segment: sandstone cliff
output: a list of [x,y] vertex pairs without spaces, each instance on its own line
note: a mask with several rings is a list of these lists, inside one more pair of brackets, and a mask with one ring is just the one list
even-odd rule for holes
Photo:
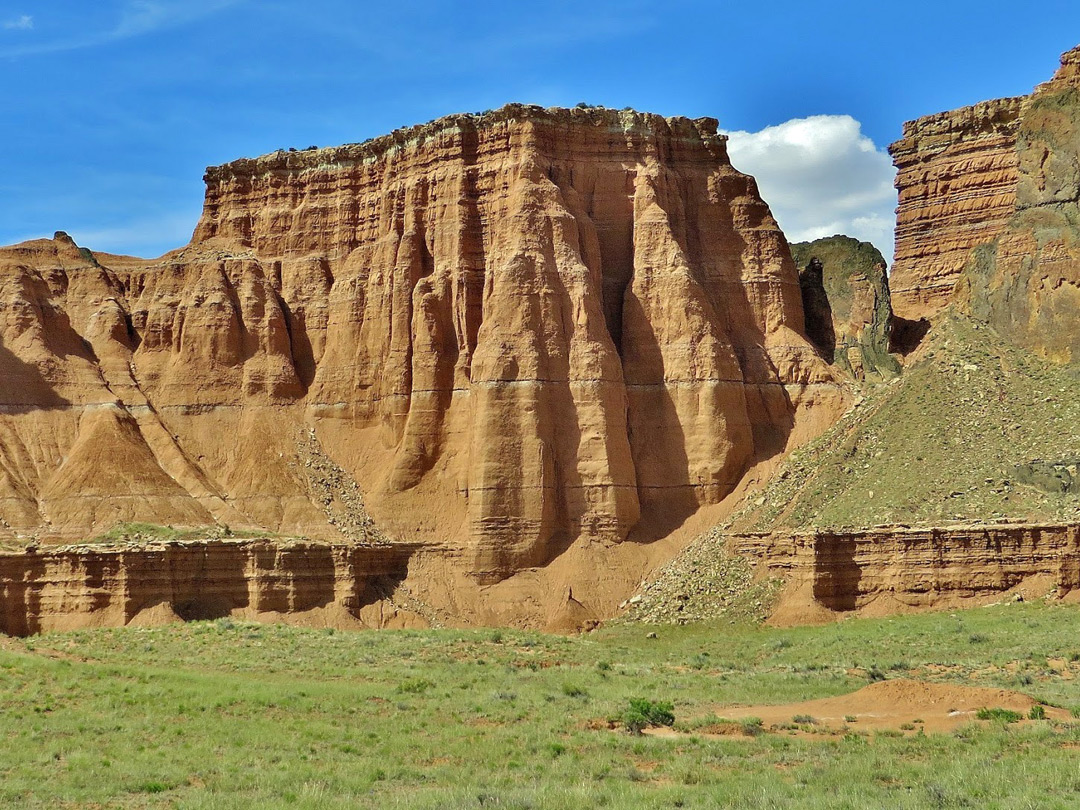
[[1053,594],[1075,600],[1080,583],[1080,524],[990,524],[928,529],[883,526],[864,530],[732,535],[726,539],[732,551],[756,561],[768,574],[787,581],[770,621],[780,624],[798,624],[831,619],[852,611],[882,615],[931,608],[971,606],[999,600],[1008,592],[1027,599]]
[[1080,101],[1080,47],[1065,53],[1055,76],[1029,96],[991,101],[906,123],[902,139],[889,146],[897,168],[898,207],[896,233],[896,257],[891,279],[894,308],[901,332],[911,322],[931,318],[959,298],[965,310],[986,319],[1025,345],[1062,363],[1074,359],[1079,331],[1067,313],[1075,311],[1080,273],[1075,242],[1077,188],[1080,184],[1077,138]]
[[142,545],[126,548],[84,546],[56,548],[28,554],[0,554],[0,632],[15,635],[92,626],[118,626],[234,616],[258,620],[286,620],[326,626],[362,627],[425,626],[424,617],[395,605],[392,596],[408,572],[408,563],[416,548],[405,544],[380,545],[299,543],[281,544],[266,540],[218,541]]
[[[752,179],[732,169],[715,122],[603,110],[553,110],[515,105],[482,116],[456,115],[361,144],[242,160],[207,170],[205,207],[190,245],[153,261],[91,253],[62,235],[0,250],[0,400],[0,526],[10,535],[39,534],[43,539],[84,537],[124,519],[191,525],[226,523],[332,539],[369,537],[375,519],[390,537],[443,545],[450,565],[488,583],[552,560],[576,544],[603,550],[629,537],[646,542],[664,536],[695,510],[728,496],[749,466],[802,440],[833,420],[843,395],[828,367],[805,339],[797,274],[786,243]],[[595,571],[560,574],[585,601],[597,589],[631,587],[640,572],[578,588],[573,577],[596,578]]]
[[950,302],[956,282],[973,248],[996,238],[1011,215],[1016,199],[1017,168],[1016,137],[1024,98],[1006,98],[921,118],[904,124],[902,139],[888,147],[897,169],[896,185],[898,192],[895,257],[890,279],[893,307],[898,318],[913,322],[936,315]]

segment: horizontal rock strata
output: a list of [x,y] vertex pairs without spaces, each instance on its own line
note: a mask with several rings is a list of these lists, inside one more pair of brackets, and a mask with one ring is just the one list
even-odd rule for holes
[[377,627],[383,614],[366,609],[388,597],[407,574],[409,561],[415,547],[398,544],[378,545],[299,543],[283,546],[271,541],[206,541],[134,548],[68,547],[21,554],[0,554],[0,632],[21,636],[43,631],[91,626],[122,626],[148,618],[206,619],[239,616],[256,619],[270,615],[323,611],[332,625],[343,617],[364,618]]
[[890,281],[893,310],[899,318],[912,321],[932,317],[949,303],[953,290],[973,248],[996,239],[1013,212],[1018,174],[1016,146],[1019,121],[1026,97],[990,101],[905,123],[902,138],[888,147],[897,169],[896,186],[898,190],[895,255]]
[[[809,594],[817,605],[836,611],[856,611],[884,597],[897,606],[928,607],[957,600],[997,596],[1033,578],[1043,578],[1043,589],[1055,588],[1062,594],[1080,588],[1080,525],[1027,525],[1005,524],[923,529],[880,527],[866,530],[732,535],[728,539],[731,550],[757,560],[765,570],[788,581],[788,592]],[[788,604],[784,609],[796,615],[800,606]]]

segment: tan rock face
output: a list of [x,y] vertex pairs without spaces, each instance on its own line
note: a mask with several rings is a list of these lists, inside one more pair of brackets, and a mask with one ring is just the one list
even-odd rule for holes
[[406,545],[378,545],[297,543],[284,547],[269,541],[209,542],[121,549],[78,547],[27,554],[0,554],[0,632],[21,636],[49,630],[68,630],[90,626],[119,626],[186,619],[208,619],[234,616],[257,620],[280,620],[288,614],[294,622],[350,628],[395,626],[423,623],[421,618],[395,606],[390,596],[407,574],[410,559],[416,549]]
[[[601,110],[548,110],[513,105],[482,117],[455,116],[359,145],[265,156],[208,169],[205,208],[190,245],[152,262],[89,253],[60,236],[0,250],[0,366],[5,371],[0,389],[0,516],[9,530],[78,537],[125,519],[184,524],[222,522],[340,538],[335,526],[371,524],[327,517],[354,496],[313,478],[313,468],[356,480],[373,515],[392,535],[445,544],[483,581],[549,561],[578,540],[606,543],[659,537],[697,508],[728,495],[750,463],[784,450],[809,404],[835,405],[837,390],[831,372],[805,340],[798,280],[786,243],[752,179],[732,169],[714,122]],[[329,459],[313,466],[304,449],[313,439]]]
[[1016,198],[1017,169],[1016,136],[1024,97],[996,100],[922,118],[904,124],[902,139],[888,147],[897,169],[896,185],[898,192],[895,257],[890,279],[893,309],[898,318],[913,321],[931,317],[948,305],[957,280],[973,247],[995,240],[1012,214]]
[[880,527],[874,529],[791,534],[786,533],[733,535],[728,539],[732,550],[758,560],[770,574],[788,580],[774,620],[784,623],[804,623],[815,618],[814,611],[823,607],[833,611],[875,611],[879,614],[999,601],[1003,593],[1011,590],[1027,597],[1041,597],[1054,590],[1063,597],[1080,587],[1080,526],[1073,524],[1051,525],[1010,524],[920,529]]

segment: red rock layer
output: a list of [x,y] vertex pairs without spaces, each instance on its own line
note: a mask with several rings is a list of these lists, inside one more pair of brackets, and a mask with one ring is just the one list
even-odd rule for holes
[[171,618],[204,619],[234,615],[250,618],[274,618],[278,615],[321,612],[323,620],[335,623],[350,618],[379,626],[397,615],[392,607],[378,605],[407,574],[409,558],[416,548],[404,545],[340,545],[303,543],[281,546],[269,541],[208,541],[129,549],[82,547],[22,554],[0,554],[0,632],[17,635],[90,626],[122,626],[131,622]]
[[1013,211],[1016,199],[1017,170],[1016,135],[1025,97],[991,101],[906,122],[902,139],[888,147],[897,169],[896,185],[899,196],[897,212],[895,257],[890,279],[893,310],[899,318],[912,321],[932,317],[950,302],[954,286],[973,248],[997,238]]
[[265,156],[208,169],[205,208],[191,245],[153,262],[90,254],[62,237],[0,251],[0,366],[9,382],[0,387],[0,517],[11,530],[78,536],[125,518],[184,524],[223,522],[334,537],[326,511],[342,499],[297,449],[312,435],[343,479],[356,479],[373,513],[390,531],[465,549],[468,570],[486,580],[547,562],[575,541],[613,543],[638,530],[642,540],[660,536],[702,504],[715,503],[735,487],[748,463],[782,451],[810,404],[823,403],[821,422],[830,422],[838,395],[829,370],[806,342],[797,276],[784,238],[750,178],[732,169],[715,122],[602,110],[550,110],[514,105],[481,117],[455,116],[359,145]]
[[1009,524],[925,529],[896,529],[887,527],[845,532],[822,531],[804,534],[755,534],[731,536],[732,549],[758,559],[771,574],[784,578],[795,600],[780,607],[788,617],[797,618],[800,609],[799,598],[811,597],[815,604],[836,611],[858,610],[884,599],[888,609],[926,607],[954,604],[959,600],[993,597],[1037,578],[1042,593],[1056,587],[1061,596],[1080,587],[1080,525],[1013,525]]

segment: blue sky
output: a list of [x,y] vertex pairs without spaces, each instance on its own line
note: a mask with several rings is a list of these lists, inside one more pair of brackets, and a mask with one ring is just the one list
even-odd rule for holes
[[732,135],[734,165],[754,173],[791,239],[842,230],[883,243],[891,232],[891,167],[882,152],[906,119],[994,97],[1024,93],[1053,74],[1059,53],[1080,43],[1080,2],[1040,2],[1037,13],[1020,11],[1016,4],[947,0],[932,3],[656,1],[515,3],[400,0],[396,2],[192,0],[0,0],[0,138],[0,245],[65,230],[91,249],[154,256],[187,242],[200,210],[204,167],[285,147],[324,146],[356,141],[453,112],[484,110],[511,101],[570,106],[582,102],[692,116],[714,115]]

